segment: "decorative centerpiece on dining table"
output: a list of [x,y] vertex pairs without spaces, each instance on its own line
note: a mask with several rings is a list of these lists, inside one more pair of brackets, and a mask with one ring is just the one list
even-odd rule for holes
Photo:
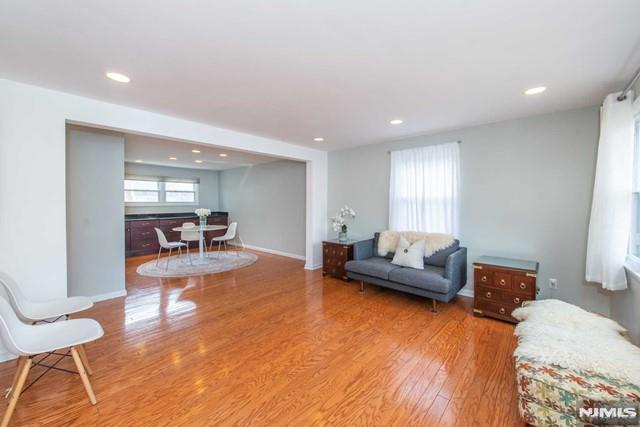
[[346,205],[345,204],[331,219],[332,227],[334,231],[338,231],[338,241],[342,242],[346,242],[348,240],[347,235],[347,221],[356,217],[356,213],[353,209]]
[[211,214],[211,210],[209,209],[203,208],[199,208],[195,210],[195,214],[199,217],[200,221],[200,226],[206,226],[207,224],[207,217]]

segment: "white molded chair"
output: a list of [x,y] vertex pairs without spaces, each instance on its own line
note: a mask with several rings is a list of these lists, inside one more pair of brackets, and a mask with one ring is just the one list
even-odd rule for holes
[[[195,223],[191,222],[181,224],[183,228],[193,228],[193,231],[181,231],[180,238],[180,242],[186,242],[187,248],[187,253],[189,257],[190,262],[191,262],[189,242],[198,242],[199,245],[200,237],[199,229],[197,228]],[[206,242],[204,245],[206,251]]]
[[168,249],[169,253],[167,258],[165,270],[168,270],[170,260],[171,256],[172,250],[176,248],[179,250],[179,255],[182,255],[181,248],[188,246],[184,243],[180,242],[168,242],[165,235],[160,229],[156,227],[155,230],[157,234],[158,239],[160,246],[156,262],[156,265],[158,265],[162,249]]
[[75,319],[59,322],[44,324],[31,325],[23,323],[14,312],[11,306],[4,298],[0,298],[0,337],[7,350],[18,357],[18,366],[13,383],[9,391],[9,402],[0,426],[4,427],[8,425],[27,378],[30,368],[41,363],[33,361],[34,356],[45,353],[51,353],[61,349],[70,348],[70,352],[91,403],[96,405],[96,398],[87,374],[91,374],[83,344],[97,340],[104,335],[104,331],[97,321],[90,319]]
[[[236,222],[232,222],[227,229],[225,234],[222,236],[212,238],[210,248],[212,247],[214,242],[218,242],[218,255],[222,245],[224,245],[225,253],[226,254],[228,250],[227,245],[227,241],[233,241],[236,237],[237,225],[239,224]],[[239,253],[237,250],[236,253],[239,257]]]
[[10,302],[15,312],[21,320],[32,323],[44,321],[48,319],[55,319],[89,309],[95,304],[88,298],[80,296],[56,299],[44,301],[34,301],[26,298],[13,278],[4,272],[0,272],[0,283],[6,291]]

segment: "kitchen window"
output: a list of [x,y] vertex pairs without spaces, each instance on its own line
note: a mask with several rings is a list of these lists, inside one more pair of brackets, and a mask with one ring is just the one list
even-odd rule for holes
[[124,181],[124,201],[126,206],[146,206],[169,205],[194,205],[198,203],[199,195],[199,180],[183,179],[163,177],[127,177]]

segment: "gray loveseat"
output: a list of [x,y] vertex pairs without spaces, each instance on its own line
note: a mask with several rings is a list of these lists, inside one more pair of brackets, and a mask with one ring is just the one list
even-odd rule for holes
[[449,302],[466,283],[467,269],[467,251],[465,247],[460,247],[457,239],[452,246],[436,252],[429,257],[424,257],[424,270],[398,266],[391,263],[394,254],[390,253],[383,257],[377,255],[379,233],[375,233],[375,238],[358,242],[354,246],[353,260],[346,262],[345,267],[348,278],[361,281],[361,292],[365,282],[433,299],[433,311],[436,311],[436,301]]

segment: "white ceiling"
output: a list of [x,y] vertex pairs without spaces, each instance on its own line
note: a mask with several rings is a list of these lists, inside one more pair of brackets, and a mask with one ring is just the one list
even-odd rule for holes
[[[608,92],[620,90],[640,63],[640,1],[636,0],[289,0],[272,1],[170,0],[125,1],[73,0],[42,1],[4,0],[0,2],[0,73],[2,77],[195,120],[291,142],[328,150],[441,130],[578,107],[598,104]],[[103,77],[107,70],[128,74],[133,82],[121,85]],[[547,93],[525,98],[523,89],[540,85],[548,86]],[[404,118],[405,124],[393,127],[387,122],[393,118]],[[323,144],[311,141],[317,135],[327,138]]]
[[[140,159],[143,164],[147,164],[198,169],[221,170],[270,162],[278,160],[278,158],[215,147],[165,139],[129,134],[125,134],[125,162],[135,162]],[[193,154],[193,149],[201,151]],[[220,153],[228,155],[220,158]],[[202,163],[196,163],[195,160],[202,160]],[[178,160],[171,160],[170,157],[174,157]]]

